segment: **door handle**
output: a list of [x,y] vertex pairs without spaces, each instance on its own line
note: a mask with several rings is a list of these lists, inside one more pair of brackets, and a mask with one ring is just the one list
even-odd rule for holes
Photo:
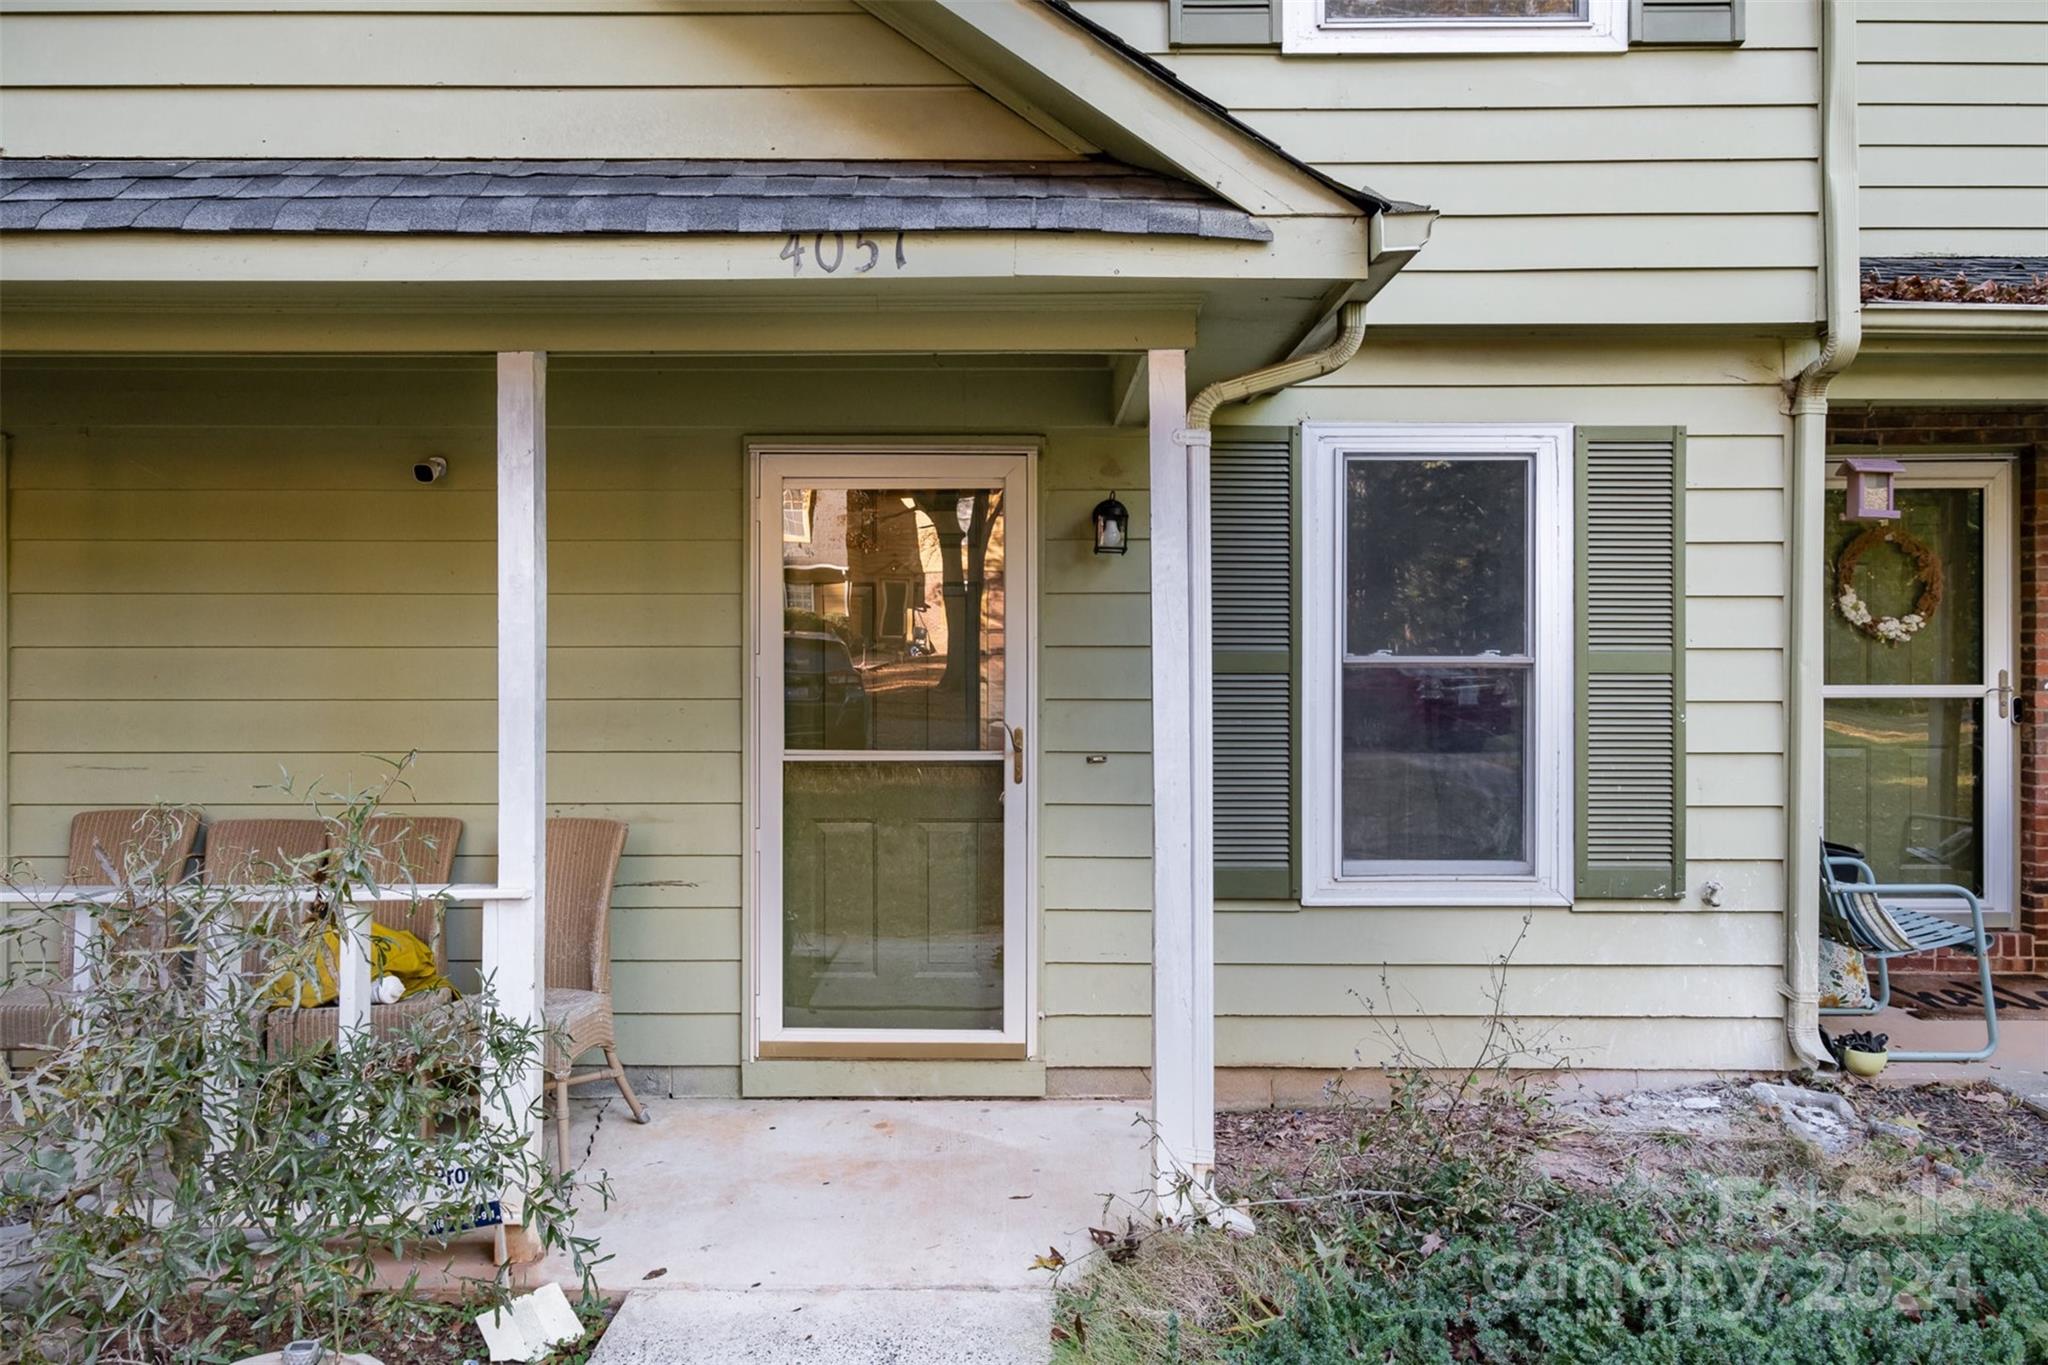
[[1013,783],[1021,785],[1024,780],[1024,765],[1025,761],[1024,732],[1023,727],[1012,727],[1009,731],[1009,738],[1013,749],[1012,760],[1012,769]]
[[1997,686],[1988,690],[1988,695],[1994,695],[1997,699],[1997,713],[2001,719],[2012,716],[2014,691],[2010,681],[2010,672],[2006,669],[1999,669],[1997,676]]

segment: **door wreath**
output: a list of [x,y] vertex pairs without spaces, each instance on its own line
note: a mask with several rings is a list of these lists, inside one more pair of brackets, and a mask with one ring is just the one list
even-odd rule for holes
[[[1835,564],[1835,606],[1842,617],[1866,635],[1890,645],[1905,644],[1929,623],[1943,596],[1944,577],[1940,558],[1932,548],[1899,527],[1871,526],[1849,543],[1842,551]],[[1920,593],[1912,611],[1897,617],[1876,615],[1857,591],[1854,581],[1856,570],[1865,553],[1881,543],[1889,543],[1913,561]]]

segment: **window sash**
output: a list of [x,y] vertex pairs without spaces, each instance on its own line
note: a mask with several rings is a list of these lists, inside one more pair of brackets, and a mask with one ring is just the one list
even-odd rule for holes
[[[1308,521],[1299,554],[1305,603],[1303,620],[1302,903],[1312,905],[1569,905],[1572,748],[1571,482],[1572,428],[1541,424],[1305,424],[1303,429],[1302,504]],[[1360,457],[1418,460],[1517,460],[1529,465],[1526,503],[1528,565],[1524,582],[1526,653],[1447,655],[1351,654],[1347,649],[1349,464]],[[1343,846],[1343,689],[1346,670],[1521,670],[1527,678],[1522,731],[1523,860],[1347,860]]]
[[1276,0],[1283,53],[1626,52],[1629,43],[1629,0],[1584,0],[1584,13],[1574,18],[1547,18],[1446,16],[1415,19],[1348,19],[1329,16],[1325,0]]
[[1573,13],[1528,15],[1465,13],[1372,16],[1331,14],[1330,0],[1315,0],[1317,25],[1321,28],[1338,31],[1401,28],[1493,27],[1498,28],[1586,28],[1592,24],[1592,0],[1578,0]]

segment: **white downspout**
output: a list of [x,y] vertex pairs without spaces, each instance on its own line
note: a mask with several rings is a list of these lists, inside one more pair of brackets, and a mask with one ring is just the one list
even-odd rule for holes
[[1797,1064],[1814,1067],[1828,1063],[1820,1042],[1818,1005],[1819,843],[1824,831],[1822,694],[1826,595],[1823,591],[1823,550],[1829,385],[1855,361],[1861,340],[1856,12],[1845,0],[1822,0],[1823,143],[1821,151],[1825,328],[1819,353],[1790,383],[1791,443],[1788,474],[1789,600],[1790,633],[1787,676],[1788,839],[1783,996],[1787,1045]]

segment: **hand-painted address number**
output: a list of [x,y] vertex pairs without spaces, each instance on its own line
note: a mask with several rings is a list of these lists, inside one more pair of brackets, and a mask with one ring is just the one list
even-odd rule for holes
[[[828,274],[837,273],[846,262],[847,249],[846,234],[839,232],[821,233],[811,235],[809,253],[818,269]],[[853,234],[852,247],[858,263],[852,267],[852,273],[865,274],[874,269],[882,257],[878,243],[861,232]],[[789,233],[778,259],[790,261],[793,275],[802,274],[806,250],[803,234]],[[904,232],[894,233],[894,267],[900,271],[907,265]],[[860,259],[861,252],[865,252],[865,260]]]

